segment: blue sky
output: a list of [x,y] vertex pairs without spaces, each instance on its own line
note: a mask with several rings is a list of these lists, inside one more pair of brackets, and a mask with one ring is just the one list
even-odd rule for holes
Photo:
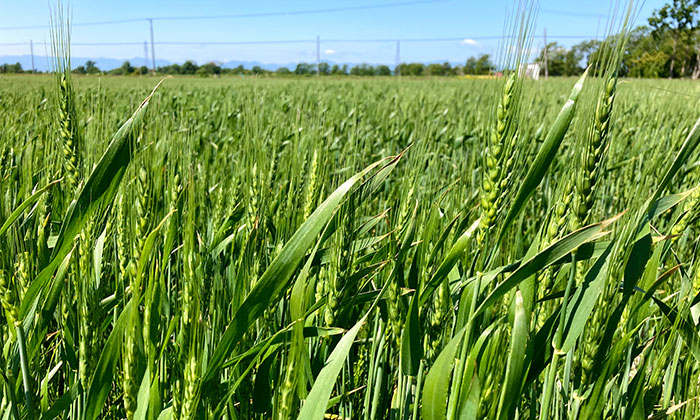
[[[513,9],[513,0],[466,1],[462,0],[438,0],[430,3],[408,4],[392,7],[311,14],[223,19],[178,21],[174,20],[154,20],[155,42],[306,40],[315,40],[317,35],[321,38],[321,58],[328,61],[357,63],[362,62],[393,64],[396,56],[396,42],[359,43],[322,41],[336,39],[381,39],[460,38],[456,40],[433,42],[401,42],[401,61],[440,61],[463,62],[467,57],[483,53],[496,54],[499,41],[480,37],[502,35],[506,12]],[[154,17],[284,12],[377,4],[409,3],[399,0],[282,1],[278,0],[242,1],[124,0],[110,2],[94,0],[72,0],[70,4],[74,23]],[[315,62],[316,48],[314,41],[296,44],[234,45],[156,45],[156,58],[179,62],[192,58],[198,62],[239,60],[269,63],[289,63],[303,61]],[[540,0],[535,32],[540,36],[546,27],[549,40],[571,45],[582,39],[557,38],[561,36],[587,36],[592,38],[603,33],[611,7],[611,0],[590,0],[570,1]],[[139,58],[134,64],[142,64],[144,55],[143,42],[150,39],[148,22],[135,22],[97,26],[74,26],[73,43],[134,42],[138,45],[106,46],[73,46],[73,56],[81,57]],[[28,45],[7,46],[1,44],[49,41],[48,28],[2,29],[9,27],[47,25],[49,18],[49,0],[0,1],[0,56],[28,54]],[[638,24],[644,24],[651,12],[664,4],[666,0],[647,0],[639,9]],[[35,54],[44,55],[46,48],[37,44]],[[535,38],[533,48],[542,47],[542,38]]]

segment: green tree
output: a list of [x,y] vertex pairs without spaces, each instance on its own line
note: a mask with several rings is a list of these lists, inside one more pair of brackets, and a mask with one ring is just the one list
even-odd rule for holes
[[347,75],[348,71],[348,67],[345,63],[342,67],[337,64],[334,64],[331,69],[330,73],[333,75]]
[[398,70],[401,75],[410,76],[420,76],[423,74],[425,67],[422,63],[402,63],[398,66]]
[[574,52],[575,58],[579,60],[579,67],[582,65],[584,69],[593,63],[600,48],[601,42],[597,40],[587,40],[575,45],[571,48]]
[[571,76],[580,74],[582,71],[580,64],[583,58],[582,52],[575,48],[568,49],[555,42],[549,44],[541,51],[540,55],[536,61],[540,62],[544,62],[544,55],[547,54],[547,64],[548,74],[552,76]]
[[307,75],[311,74],[315,72],[315,65],[307,63],[298,63],[294,72],[295,74],[300,75]]
[[217,64],[213,62],[209,62],[197,68],[196,74],[203,77],[212,76],[216,75],[216,76],[220,75],[222,71],[221,67]]
[[388,66],[384,65],[377,65],[375,69],[375,74],[379,76],[389,76],[392,74],[390,69]]
[[171,64],[171,65],[160,67],[157,70],[158,73],[166,74],[171,75],[182,74],[181,67],[179,64]]
[[357,65],[353,67],[349,70],[351,75],[360,76],[372,76],[375,74],[375,70],[373,66],[366,63],[362,63],[364,64]]
[[425,68],[425,74],[432,76],[445,76],[449,75],[452,70],[451,66],[448,62],[444,62],[446,63],[440,64],[436,63],[430,64]]
[[331,69],[330,65],[326,62],[320,62],[318,68],[319,70],[321,75],[327,75],[331,73]]
[[476,71],[477,59],[473,56],[468,58],[463,69],[464,74],[467,75],[476,75]]
[[118,75],[129,75],[133,73],[135,69],[131,65],[129,61],[125,61],[121,66],[117,68],[110,71],[109,74]]
[[475,66],[474,70],[476,75],[488,75],[493,67],[493,63],[491,61],[490,54],[481,54],[476,60]]
[[681,67],[679,75],[683,77],[688,69],[688,61],[692,55],[693,45],[696,41],[697,23],[696,17],[700,0],[673,0],[661,8],[654,11],[653,15],[648,20],[649,24],[652,29],[651,34],[658,42],[663,42],[665,39],[670,40],[669,69],[669,78],[673,78],[676,73],[676,67],[677,63]]
[[123,75],[128,75],[133,73],[135,69],[134,68],[130,63],[129,61],[125,61],[122,65],[121,67],[121,71]]
[[[626,51],[623,57],[620,75],[628,77],[668,77],[668,71],[667,65],[669,61],[669,57],[666,51],[667,49],[656,41],[650,34],[651,29],[646,26],[639,26],[630,33]],[[597,61],[599,52],[597,50],[591,58],[591,62]]]
[[181,67],[181,74],[188,75],[192,75],[196,74],[198,67],[193,61],[189,60],[188,59]]
[[85,67],[87,74],[97,74],[101,72],[94,61],[89,60],[85,62]]

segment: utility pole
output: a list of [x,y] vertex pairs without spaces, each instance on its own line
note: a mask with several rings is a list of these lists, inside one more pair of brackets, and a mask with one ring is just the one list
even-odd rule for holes
[[147,41],[144,41],[144,66],[147,67],[148,65],[148,45]]
[[317,72],[317,76],[320,76],[320,36],[317,35],[316,46],[316,56]]
[[547,41],[546,28],[544,28],[544,65],[545,79],[548,79],[548,46]]
[[156,70],[155,57],[154,36],[153,27],[153,21],[152,19],[148,19],[150,26],[151,49],[152,68],[152,72],[155,74]]
[[400,77],[400,41],[397,40],[396,47],[395,67],[395,75]]
[[30,39],[30,45],[31,61],[31,65],[32,73],[35,73],[34,53],[33,46],[33,40]]

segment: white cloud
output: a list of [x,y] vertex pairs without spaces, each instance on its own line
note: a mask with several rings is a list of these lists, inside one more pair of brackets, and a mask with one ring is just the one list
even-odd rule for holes
[[336,53],[336,51],[332,49],[326,49],[325,51],[324,49],[324,54],[331,55]]
[[477,40],[472,39],[465,39],[460,42],[463,45],[472,46],[476,46],[480,44],[476,41]]

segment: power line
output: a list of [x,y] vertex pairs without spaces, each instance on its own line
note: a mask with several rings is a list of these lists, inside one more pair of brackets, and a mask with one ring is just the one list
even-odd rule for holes
[[610,15],[603,13],[580,12],[550,9],[539,9],[540,12],[546,14],[550,14],[564,16],[575,17],[598,18],[603,17],[607,18]]
[[[88,22],[80,23],[71,23],[71,27],[89,26],[93,26],[115,24],[132,23],[139,22],[143,22],[147,20],[146,18],[134,18],[132,19],[115,20],[105,21]],[[28,26],[1,27],[0,26],[0,30],[19,30],[42,29],[47,29],[51,27],[47,25],[30,25]]]
[[[252,45],[275,44],[291,44],[312,43],[316,43],[316,40],[309,39],[307,40],[291,40],[247,41],[161,41],[155,42],[155,45],[191,45],[195,46],[218,45]],[[321,42],[326,42],[325,40]]]
[[[145,17],[115,20],[74,23],[70,24],[74,27],[85,26],[93,26],[142,22],[149,21],[204,20],[231,19],[268,17],[306,15],[313,14],[334,13],[352,11],[379,9],[428,4],[450,1],[451,0],[415,0],[390,3],[338,7],[315,9],[307,9],[287,11],[269,12],[261,12],[234,14],[216,15],[182,16],[164,16],[147,18]],[[48,25],[31,25],[28,26],[0,27],[1,30],[47,29]]]
[[[338,43],[393,43],[397,41],[408,43],[415,42],[415,43],[426,42],[449,42],[469,40],[481,41],[486,40],[497,40],[509,38],[513,36],[491,35],[489,36],[473,36],[453,37],[431,38],[411,38],[399,39],[395,38],[375,39],[323,39],[322,42],[329,43],[333,42]],[[565,39],[585,39],[594,38],[592,35],[549,35],[550,38]],[[534,38],[542,38],[542,35],[535,35]]]
[[200,20],[223,19],[249,18],[264,17],[287,16],[341,12],[350,11],[378,9],[436,3],[450,1],[448,0],[416,0],[414,1],[409,1],[379,4],[374,4],[315,9],[310,9],[281,12],[263,12],[239,14],[221,15],[187,16],[176,16],[152,18],[155,20]]
[[[381,4],[372,4],[314,9],[306,9],[286,11],[268,12],[262,12],[216,15],[177,16],[141,17],[115,20],[111,20],[71,23],[73,27],[95,26],[144,22],[151,20],[158,21],[212,20],[223,19],[235,19],[269,17],[305,15],[354,11],[380,9],[446,2],[451,0],[415,0]],[[571,11],[552,9],[540,9],[540,13],[565,16],[595,18],[608,17],[607,14]],[[45,29],[50,26],[44,25],[29,25],[26,26],[0,27],[0,30],[16,30]]]
[[[367,39],[320,39],[319,43],[394,43],[398,42],[407,43],[436,42],[451,42],[469,40],[479,41],[509,38],[508,36],[494,35],[481,36],[444,37],[434,38],[389,38]],[[153,43],[157,45],[186,46],[229,45],[301,44],[307,44],[316,43],[317,39],[296,39],[292,40],[262,40],[240,41],[158,41]],[[143,41],[123,42],[72,42],[71,46],[119,46],[142,45]],[[592,39],[596,36],[588,35],[552,35],[550,34],[546,36],[551,39]],[[0,43],[0,46],[24,46],[29,45],[29,42],[22,42],[18,43]],[[34,44],[41,44],[48,45],[48,42],[34,42]],[[543,35],[535,35],[534,38],[543,38]]]

